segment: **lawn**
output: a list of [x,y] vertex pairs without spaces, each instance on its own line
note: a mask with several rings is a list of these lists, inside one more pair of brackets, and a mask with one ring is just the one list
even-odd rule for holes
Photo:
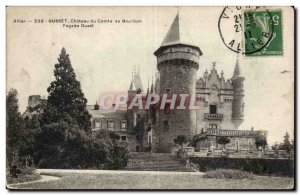
[[144,172],[122,171],[84,171],[62,170],[55,170],[47,171],[45,170],[41,173],[49,175],[58,176],[62,179],[52,181],[20,185],[17,188],[24,189],[292,189],[294,185],[294,179],[286,177],[278,177],[254,176],[254,179],[242,179],[238,180],[228,179],[215,179],[203,178],[203,173],[190,173],[182,172],[184,173],[166,172]]

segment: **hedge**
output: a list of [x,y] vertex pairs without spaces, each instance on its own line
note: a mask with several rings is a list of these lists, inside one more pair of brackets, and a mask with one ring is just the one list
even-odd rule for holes
[[203,172],[207,172],[208,170],[223,169],[238,169],[253,173],[259,175],[266,175],[285,176],[294,177],[294,159],[275,159],[253,158],[236,158],[214,157],[189,157],[190,161],[195,164],[199,167],[199,171]]

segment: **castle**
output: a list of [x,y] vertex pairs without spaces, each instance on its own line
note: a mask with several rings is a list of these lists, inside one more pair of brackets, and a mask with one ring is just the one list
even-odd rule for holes
[[240,68],[240,64],[237,59],[232,78],[225,80],[223,72],[219,75],[216,69],[215,61],[209,74],[207,70],[201,78],[197,79],[196,74],[199,67],[199,61],[202,55],[201,49],[197,46],[193,44],[188,35],[181,27],[181,21],[178,13],[177,14],[161,45],[154,53],[157,59],[157,68],[159,73],[155,81],[147,91],[144,90],[139,73],[135,71],[128,91],[128,102],[129,102],[136,96],[140,96],[144,103],[149,94],[194,94],[196,98],[196,103],[202,109],[194,110],[189,109],[183,110],[170,110],[167,103],[164,109],[160,109],[155,104],[148,110],[142,110],[135,107],[128,109],[128,103],[127,108],[120,109],[110,113],[102,113],[98,105],[92,106],[89,110],[93,117],[92,122],[94,131],[103,130],[113,131],[119,134],[121,141],[127,142],[130,151],[144,151],[149,149],[153,152],[169,152],[174,145],[174,139],[179,135],[184,135],[190,139],[197,137],[197,148],[203,148],[213,145],[217,146],[216,138],[219,136],[226,136],[230,138],[230,143],[226,148],[234,150],[249,149],[254,148],[255,136],[260,135],[267,136],[267,131],[242,130],[237,130],[244,119],[244,88],[243,83],[245,79],[242,74]]
[[[226,149],[238,152],[242,150],[253,150],[255,147],[255,137],[260,136],[267,136],[267,131],[259,130],[237,130],[244,119],[244,87],[243,83],[245,79],[241,71],[239,59],[237,59],[231,80],[225,79],[222,71],[219,75],[214,61],[210,73],[206,70],[202,78],[197,78],[197,71],[199,68],[199,61],[202,55],[202,51],[198,46],[194,45],[187,33],[181,27],[181,21],[178,13],[177,14],[161,45],[154,53],[157,59],[157,64],[158,74],[155,80],[147,90],[144,89],[139,72],[134,72],[128,91],[128,97],[127,106],[118,109],[110,112],[105,112],[100,108],[98,104],[86,106],[92,116],[92,131],[95,132],[103,130],[117,133],[120,137],[120,141],[126,143],[129,151],[135,151],[170,152],[175,145],[174,140],[178,135],[184,135],[190,140],[196,140],[196,148],[200,150],[204,148],[208,148],[212,146],[218,148],[217,137],[228,137],[231,141],[226,145]],[[128,105],[134,97],[139,96],[145,102],[149,94],[188,94],[196,96],[195,103],[202,109],[196,109],[172,110],[168,102],[163,109],[159,109],[159,105],[151,105],[149,109],[139,109],[138,107],[128,108]]]

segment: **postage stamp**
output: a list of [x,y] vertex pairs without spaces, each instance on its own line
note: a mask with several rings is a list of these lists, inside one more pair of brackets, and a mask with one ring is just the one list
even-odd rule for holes
[[295,97],[295,22],[295,11],[293,7],[232,6],[204,7],[88,7],[70,7],[6,6],[6,78],[6,112],[6,188],[16,190],[199,190],[294,190],[296,175]]
[[244,54],[246,56],[255,56],[278,55],[283,55],[282,27],[282,20],[281,22],[282,15],[281,10],[270,10],[265,7],[261,6],[236,6],[234,7],[225,7],[219,18],[218,27],[221,38],[226,47],[235,52]]
[[254,56],[273,55],[282,55],[283,53],[282,31],[281,12],[280,10],[272,11],[245,10],[244,15],[244,25],[245,31],[244,29],[245,41],[245,54]]

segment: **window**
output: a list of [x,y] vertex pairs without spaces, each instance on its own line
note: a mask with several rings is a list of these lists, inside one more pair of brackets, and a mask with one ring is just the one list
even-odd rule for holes
[[139,146],[136,146],[136,152],[139,152]]
[[124,141],[128,140],[127,139],[127,136],[121,136],[121,140]]
[[225,98],[224,101],[227,102],[231,102],[233,100]]
[[210,114],[216,114],[217,112],[217,106],[215,105],[210,105]]
[[167,94],[170,94],[171,90],[172,89],[168,88],[166,90]]
[[235,145],[237,152],[239,149],[239,141],[237,140],[235,140]]
[[215,124],[209,124],[209,129],[217,129],[217,125]]
[[95,128],[101,128],[101,120],[96,120],[95,123]]
[[108,126],[107,124],[109,130],[114,129],[114,121],[113,120],[109,120],[108,122]]
[[165,120],[163,124],[163,129],[165,130],[169,130],[169,121],[167,120]]
[[169,104],[165,104],[164,112],[165,114],[169,114],[170,112],[170,104],[168,103]]
[[140,140],[140,136],[138,135],[136,135],[136,140]]
[[137,125],[140,119],[140,114],[137,114],[136,117],[135,121],[135,125]]
[[127,127],[127,122],[125,121],[121,121],[121,129],[126,129]]
[[205,102],[205,97],[197,96],[197,101]]
[[183,66],[181,69],[182,73],[187,73],[188,70],[186,66]]

